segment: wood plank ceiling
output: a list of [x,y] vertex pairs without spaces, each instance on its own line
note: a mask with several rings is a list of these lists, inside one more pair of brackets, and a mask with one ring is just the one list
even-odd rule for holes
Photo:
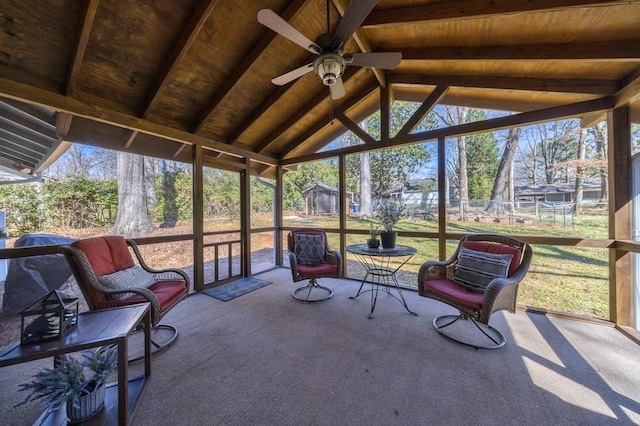
[[[425,110],[436,103],[526,112],[601,99],[607,100],[575,110],[591,120],[603,117],[603,110],[630,104],[633,121],[640,122],[640,107],[637,101],[640,84],[640,1],[568,0],[516,0],[489,2],[470,0],[381,0],[346,45],[345,52],[401,51],[404,59],[394,71],[348,66],[344,76],[347,96],[332,102],[329,90],[311,73],[281,88],[269,80],[313,60],[312,54],[256,22],[259,9],[270,8],[312,40],[326,30],[326,0],[154,0],[3,0],[0,4],[0,167],[37,172],[47,165],[65,141],[89,144],[187,162],[192,162],[190,144],[205,146],[205,160],[232,165],[251,158],[254,172],[269,176],[274,164],[308,158],[341,133],[380,107],[381,99],[425,102]],[[348,0],[330,0],[330,22],[333,33],[348,5]],[[369,139],[367,148],[378,143]]]

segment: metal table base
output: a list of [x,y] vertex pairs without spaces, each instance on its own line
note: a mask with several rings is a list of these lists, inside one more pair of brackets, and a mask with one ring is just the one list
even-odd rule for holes
[[[351,245],[346,248],[348,252],[353,254],[361,265],[365,268],[366,273],[363,279],[356,295],[348,298],[354,300],[364,293],[371,292],[371,308],[368,318],[372,319],[376,304],[379,291],[383,291],[394,298],[399,301],[410,314],[417,316],[417,313],[410,310],[408,306],[396,277],[397,271],[408,262],[415,253],[416,249],[406,246],[397,246],[391,250],[368,249],[366,245]],[[399,266],[394,267],[391,263],[394,258],[404,258]],[[372,288],[363,290],[365,283],[370,283]],[[394,287],[398,295],[391,293]]]

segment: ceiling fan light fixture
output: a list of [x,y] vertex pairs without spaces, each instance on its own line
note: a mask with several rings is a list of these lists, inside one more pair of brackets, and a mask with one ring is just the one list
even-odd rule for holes
[[333,53],[326,53],[319,56],[314,62],[314,69],[315,69],[317,78],[321,80],[325,86],[331,86],[335,84],[337,80],[341,77],[344,71],[346,64],[341,55]]

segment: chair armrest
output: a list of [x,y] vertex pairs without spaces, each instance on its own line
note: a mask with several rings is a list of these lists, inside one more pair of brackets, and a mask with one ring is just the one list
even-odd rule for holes
[[164,281],[173,280],[177,277],[185,282],[186,289],[188,290],[190,282],[188,275],[183,271],[177,268],[157,269],[150,267],[144,260],[137,244],[132,239],[127,239],[126,242],[133,250],[139,264],[142,268],[148,272],[153,274],[156,281]]
[[339,251],[337,250],[331,250],[326,252],[326,260],[337,267],[339,271],[340,269],[341,271],[342,261],[342,257]]
[[295,253],[289,251],[288,256],[292,275],[294,282],[298,282],[297,260]]

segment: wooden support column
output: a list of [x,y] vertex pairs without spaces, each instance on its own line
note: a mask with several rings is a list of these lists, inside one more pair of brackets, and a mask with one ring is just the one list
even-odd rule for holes
[[193,244],[194,280],[193,284],[195,292],[201,292],[204,288],[204,249],[203,245],[204,239],[203,234],[204,230],[203,195],[203,151],[202,146],[197,144],[192,147],[193,153],[192,184],[193,200],[193,222],[192,226],[194,235]]
[[275,197],[274,203],[275,209],[274,214],[275,228],[276,228],[274,236],[275,262],[277,266],[283,266],[283,237],[282,233],[283,219],[283,167],[279,164],[276,168]]
[[381,143],[387,143],[390,138],[390,100],[389,85],[380,88],[380,119]]
[[[609,131],[608,156],[610,176],[609,181],[610,196],[609,207],[609,237],[616,240],[632,240],[632,200],[631,177],[631,156],[630,143],[631,133],[628,106],[615,109],[608,113],[608,127]],[[610,312],[610,319],[618,325],[623,326],[633,326],[633,315],[631,283],[632,275],[631,267],[632,263],[632,253],[612,247],[609,251]]]
[[346,202],[346,156],[341,154],[338,158],[339,174],[339,192],[340,202],[339,204],[340,208],[339,225],[340,233],[339,237],[340,245],[338,248],[340,251],[343,259],[342,266],[342,271],[340,271],[340,276],[345,276],[346,272],[346,235],[344,231],[347,226],[347,213],[350,206]]
[[446,140],[443,136],[438,139],[438,157],[437,161],[438,169],[438,237],[438,246],[439,260],[443,261],[447,259],[446,246],[446,202],[448,198],[446,191],[448,187],[446,183],[446,160],[445,156],[446,148]]
[[241,240],[243,241],[242,248],[242,276],[247,277],[251,276],[251,215],[250,184],[251,180],[250,167],[250,159],[245,157],[245,167],[241,174],[241,186],[240,190],[241,204]]

